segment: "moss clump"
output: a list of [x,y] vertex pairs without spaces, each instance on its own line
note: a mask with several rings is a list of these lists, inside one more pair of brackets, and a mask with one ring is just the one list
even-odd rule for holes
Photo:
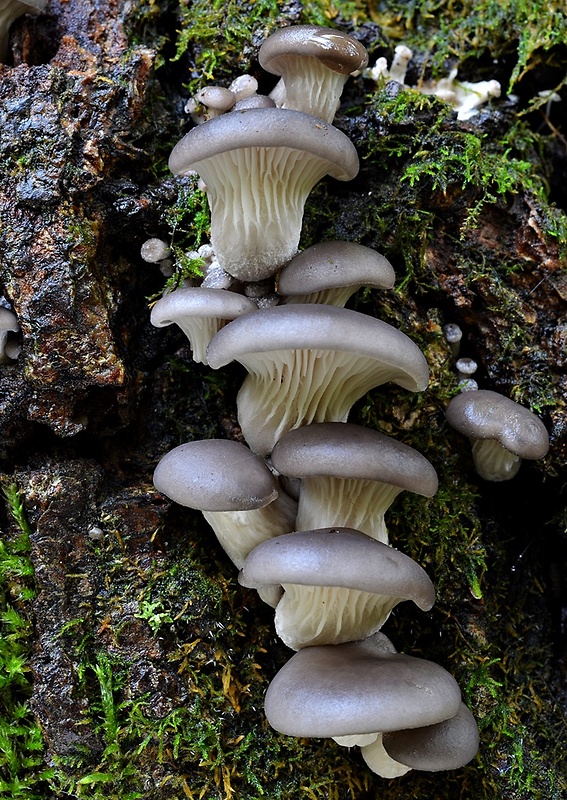
[[0,797],[16,800],[42,800],[49,771],[43,768],[43,741],[41,731],[30,709],[31,677],[29,665],[32,624],[30,617],[30,603],[35,593],[32,566],[29,557],[31,530],[26,519],[19,491],[14,483],[5,483],[4,496],[9,516],[12,522],[10,533],[0,532],[0,785]]

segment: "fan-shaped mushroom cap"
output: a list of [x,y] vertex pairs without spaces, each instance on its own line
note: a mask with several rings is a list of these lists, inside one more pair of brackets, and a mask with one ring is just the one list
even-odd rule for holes
[[278,493],[277,481],[261,458],[257,456],[241,443],[228,440],[212,439],[182,444],[166,454],[159,462],[154,473],[154,485],[160,492],[181,505],[200,510],[215,532],[221,545],[236,566],[241,568],[248,553],[258,544],[271,537],[289,532],[294,529],[296,504],[282,492]]
[[8,47],[9,28],[16,19],[24,14],[37,14],[45,8],[47,0],[5,0],[0,5],[0,61],[4,61],[7,53]]
[[385,288],[393,288],[395,280],[395,274],[391,265],[384,256],[369,248],[356,243],[341,241],[330,241],[313,245],[294,257],[282,270],[278,279],[278,292],[285,296],[288,303],[320,303],[343,306],[352,294],[362,286]]
[[268,72],[281,76],[285,87],[284,107],[301,110],[332,122],[343,87],[349,75],[365,67],[368,62],[368,54],[362,44],[352,37],[338,30],[311,25],[298,25],[283,28],[275,32],[263,42],[258,55],[261,66]]
[[295,654],[276,675],[266,692],[265,709],[269,724],[283,734],[304,737],[330,737],[399,730],[430,725],[456,715],[461,703],[460,690],[455,680],[446,670],[432,662],[395,652],[389,640],[380,632],[362,642],[304,648]]
[[[473,715],[464,703],[461,703],[456,715],[446,720],[421,728],[385,733],[383,737],[383,745],[388,755],[396,761],[414,769],[428,771],[437,771],[458,769],[472,760],[478,751],[479,741],[478,727]],[[364,759],[374,746],[370,745],[361,750]]]
[[434,468],[424,456],[412,448],[392,438],[373,430],[349,423],[329,422],[303,426],[284,434],[272,451],[271,460],[273,467],[283,476],[300,480],[297,527],[302,530],[316,527],[345,526],[357,529],[383,542],[388,542],[384,516],[397,495],[404,489],[430,498],[437,491],[438,481]]
[[408,556],[357,531],[346,528],[327,528],[286,534],[262,543],[251,552],[245,561],[239,580],[245,586],[258,589],[273,585],[282,585],[284,593],[276,608],[275,624],[278,636],[295,651],[309,645],[333,644],[365,638],[378,630],[385,622],[394,606],[404,600],[412,600],[423,610],[429,610],[435,602],[435,590],[425,571]]
[[238,395],[239,421],[248,444],[256,453],[267,454],[286,431],[314,421],[345,421],[353,403],[372,388],[391,381],[411,391],[422,391],[428,384],[428,365],[420,349],[402,332],[382,321],[354,311],[330,306],[304,304],[275,307],[249,314],[231,322],[212,339],[207,352],[208,363],[215,369],[237,359],[249,372]]
[[313,186],[327,174],[342,181],[354,178],[358,171],[358,158],[354,146],[344,134],[322,120],[300,112],[275,108],[258,108],[231,112],[194,128],[174,147],[168,162],[174,175],[196,170],[206,184],[211,214],[211,242],[220,265],[231,275],[245,281],[257,281],[271,276],[296,254],[301,230],[304,203]]
[[175,323],[179,326],[188,338],[192,348],[194,361],[206,364],[206,349],[211,339],[228,321],[257,310],[256,304],[245,296],[222,289],[209,289],[201,287],[184,287],[167,294],[155,303],[151,312],[151,323],[157,327],[163,327]]
[[478,390],[459,394],[451,400],[446,410],[446,418],[451,426],[471,439],[473,446],[473,457],[477,471],[485,480],[500,481],[511,479],[518,472],[522,458],[533,459],[543,458],[549,448],[549,439],[547,431],[540,419],[528,409],[499,393],[487,390]]

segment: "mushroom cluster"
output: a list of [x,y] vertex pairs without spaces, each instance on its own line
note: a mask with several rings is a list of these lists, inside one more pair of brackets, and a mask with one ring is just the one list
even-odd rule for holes
[[[260,65],[281,79],[268,99],[256,94],[257,83],[238,79],[227,91],[201,91],[196,99],[208,111],[173,149],[169,164],[175,175],[196,171],[205,185],[211,213],[211,261],[230,278],[223,287],[185,286],[165,295],[152,309],[152,323],[159,327],[176,323],[188,337],[195,359],[217,370],[236,359],[248,372],[238,396],[238,419],[246,443],[224,440],[186,442],[163,456],[154,473],[155,487],[175,502],[201,511],[239,572],[239,581],[275,608],[275,631],[295,653],[273,680],[265,697],[268,722],[284,735],[333,738],[343,746],[360,746],[369,769],[385,777],[395,777],[413,769],[436,771],[461,767],[473,758],[478,748],[478,729],[454,679],[440,665],[398,652],[380,629],[396,605],[409,599],[426,612],[435,602],[434,584],[419,564],[389,544],[386,517],[399,492],[410,491],[427,498],[437,491],[437,474],[428,460],[414,449],[387,436],[346,421],[352,405],[370,389],[392,382],[413,393],[426,390],[429,369],[421,351],[405,334],[382,321],[343,307],[352,293],[362,286],[390,289],[396,276],[385,257],[357,243],[326,241],[298,253],[304,203],[310,191],[324,175],[348,181],[358,173],[358,158],[352,143],[332,123],[344,82],[368,63],[365,49],[352,36],[317,26],[291,26],[266,39],[259,52]],[[156,247],[156,262],[170,254]]]

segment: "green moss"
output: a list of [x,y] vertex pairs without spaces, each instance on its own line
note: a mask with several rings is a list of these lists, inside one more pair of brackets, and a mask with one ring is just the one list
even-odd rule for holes
[[5,483],[4,497],[9,515],[16,528],[8,534],[0,533],[0,797],[29,800],[44,799],[45,781],[49,771],[42,767],[44,746],[41,732],[29,708],[29,698],[31,694],[31,674],[29,666],[32,627],[29,604],[35,593],[32,565],[29,558],[31,529],[27,521],[18,487],[12,483]]

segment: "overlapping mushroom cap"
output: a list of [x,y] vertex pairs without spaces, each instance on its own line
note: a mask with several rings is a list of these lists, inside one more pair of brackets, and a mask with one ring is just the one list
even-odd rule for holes
[[477,471],[485,480],[502,481],[513,478],[518,472],[522,458],[531,459],[538,459],[543,457],[549,449],[549,438],[546,428],[538,417],[529,410],[504,395],[488,390],[479,390],[460,394],[451,400],[446,410],[446,418],[451,426],[471,439],[473,456]]
[[397,653],[384,634],[379,633],[361,642],[304,648],[295,654],[276,675],[266,692],[265,709],[269,724],[281,733],[304,737],[336,737],[417,728],[437,723],[455,716],[460,709],[461,695],[455,679],[440,666],[429,661]]
[[230,323],[211,340],[206,356],[211,367],[218,368],[236,359],[249,371],[238,396],[238,412],[243,434],[253,451],[267,455],[286,431],[314,421],[345,421],[353,403],[372,388],[391,381],[411,391],[422,391],[428,384],[428,365],[420,349],[402,332],[382,321],[351,310],[329,306],[304,304],[274,307],[246,315]]
[[188,338],[192,348],[194,361],[206,364],[206,349],[211,339],[227,322],[247,313],[257,310],[256,304],[245,296],[222,289],[209,289],[201,287],[183,287],[163,296],[152,308],[151,321],[154,326],[161,327],[176,323]]
[[311,246],[294,257],[282,270],[278,279],[278,290],[288,303],[320,303],[341,306],[361,287],[393,288],[395,280],[395,272],[386,258],[372,249],[356,243],[343,241],[328,241]]
[[342,90],[349,75],[365,67],[368,62],[368,54],[363,45],[352,37],[338,30],[312,25],[296,25],[280,29],[265,40],[260,48],[259,55],[260,64],[266,71],[281,76],[284,90],[278,89],[277,96],[284,108],[296,109],[332,121],[336,112]]
[[251,551],[243,565],[239,581],[245,586],[258,589],[273,585],[282,585],[284,593],[276,608],[275,623],[277,635],[291,648],[297,650],[307,646],[339,643],[362,639],[376,632],[385,622],[394,606],[404,600],[413,600],[422,610],[430,610],[435,600],[435,590],[425,571],[408,556],[355,530],[344,528],[326,528],[286,534],[264,542]]
[[430,498],[437,491],[438,481],[435,470],[428,460],[416,450],[392,438],[373,430],[349,423],[326,422],[304,426],[288,432],[278,441],[271,455],[272,464],[279,473],[287,478],[299,479],[299,499],[296,527],[301,530],[317,527],[345,526],[359,530],[385,543],[388,539],[384,516],[397,495],[404,489]]
[[157,465],[153,478],[155,487],[169,498],[184,506],[200,510],[215,532],[221,545],[236,566],[240,568],[249,552],[259,543],[271,537],[292,531],[295,525],[296,503],[278,489],[277,481],[261,458],[254,454],[243,444],[232,440],[212,439],[185,443],[168,452]]
[[211,214],[211,243],[221,267],[241,281],[257,281],[270,277],[296,254],[302,225],[304,203],[313,186],[326,175],[342,180],[351,180],[358,173],[358,158],[354,146],[344,134],[321,119],[296,111],[273,108],[254,108],[225,114],[192,129],[174,148],[168,164],[174,175],[196,170],[205,182]]

